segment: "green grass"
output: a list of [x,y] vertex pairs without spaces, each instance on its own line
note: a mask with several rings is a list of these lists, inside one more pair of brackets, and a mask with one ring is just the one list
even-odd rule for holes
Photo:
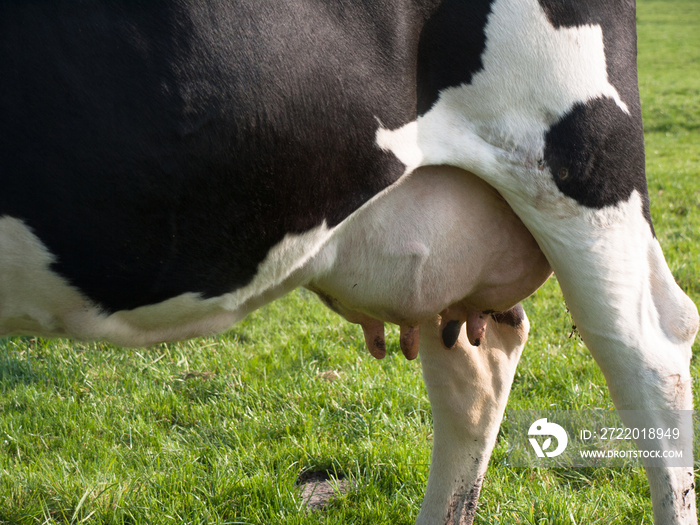
[[[21,338],[0,341],[0,524],[86,523],[103,524],[227,523],[272,524],[352,523],[357,524],[407,524],[415,521],[427,479],[432,435],[430,410],[417,361],[409,363],[400,355],[396,330],[389,334],[389,357],[377,362],[365,350],[360,330],[329,312],[308,293],[297,292],[255,313],[224,336],[138,350]],[[700,3],[695,0],[639,1],[639,59],[652,215],[674,275],[695,301],[700,304],[700,132]],[[514,469],[507,466],[504,441],[499,439],[483,490],[477,524],[620,524],[652,522],[648,485],[642,469]],[[509,408],[556,408],[612,407],[603,378],[584,346],[571,334],[571,322],[555,280],[551,280],[525,304],[534,328],[514,382]],[[303,508],[294,483],[301,473],[318,470],[339,473],[353,482],[352,491],[320,512]],[[320,374],[335,370],[340,378],[330,382]]]
[[[43,523],[47,517],[61,523],[321,523],[330,515],[339,522],[409,523],[426,482],[431,428],[429,410],[417,364],[406,361],[395,346],[390,357],[380,363],[369,357],[355,327],[341,322],[307,293],[296,293],[254,314],[226,336],[140,350],[17,338],[6,343],[0,368],[0,495],[0,523]],[[309,470],[335,472],[355,481],[356,489],[321,515],[302,509],[294,484],[299,474]],[[341,377],[331,382],[319,374],[336,370]]]

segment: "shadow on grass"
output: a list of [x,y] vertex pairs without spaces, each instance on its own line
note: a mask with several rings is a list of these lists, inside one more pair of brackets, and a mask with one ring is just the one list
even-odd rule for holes
[[10,348],[9,339],[0,339],[0,382],[4,383],[8,386],[12,386],[18,384],[29,384],[38,381],[38,376],[31,366],[31,360],[27,354],[18,356],[18,353]]

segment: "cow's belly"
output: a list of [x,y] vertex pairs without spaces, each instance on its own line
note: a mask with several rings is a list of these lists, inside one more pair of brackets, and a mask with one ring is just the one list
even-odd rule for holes
[[350,319],[367,317],[413,327],[449,307],[478,312],[507,310],[535,291],[551,275],[551,269],[533,237],[497,191],[474,175],[452,167],[421,167],[358,211],[337,229],[318,257],[332,261],[325,272],[312,280],[308,287],[320,294],[329,305]]

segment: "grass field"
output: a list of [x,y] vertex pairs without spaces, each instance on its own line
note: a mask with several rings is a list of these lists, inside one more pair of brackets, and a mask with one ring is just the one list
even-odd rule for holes
[[[405,361],[398,349],[398,332],[388,335],[389,354],[384,361],[373,360],[365,349],[359,328],[339,320],[308,293],[296,292],[254,314],[223,336],[138,350],[26,338],[0,340],[0,524],[86,523],[103,524],[410,524],[415,520],[427,480],[431,445],[431,414],[418,363]],[[696,303],[700,302],[700,4],[696,0],[639,0],[639,77],[645,118],[648,175],[653,219],[675,277]],[[504,439],[499,440],[486,478],[476,522],[482,524],[652,524],[648,484],[640,466],[623,469],[516,469],[506,466]],[[571,322],[554,278],[524,305],[534,326],[513,386],[508,408],[547,408],[612,407],[603,378],[582,343],[571,335]],[[318,471],[332,473],[351,481],[351,491],[319,511],[304,507],[295,484],[301,474]]]

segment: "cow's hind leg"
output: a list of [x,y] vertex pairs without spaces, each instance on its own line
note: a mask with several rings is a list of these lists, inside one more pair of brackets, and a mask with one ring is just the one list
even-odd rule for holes
[[456,345],[449,350],[444,346],[439,317],[421,325],[420,353],[424,378],[432,409],[434,429],[434,441],[428,485],[417,523],[430,524],[468,525],[472,523],[481,486],[502,418],[517,364],[527,337],[529,323],[522,308],[518,305],[507,313],[488,316],[484,339],[478,347],[470,345],[464,326],[460,331]]
[[[626,427],[634,429],[640,437],[637,441],[638,448],[653,455],[643,459],[650,486],[654,515],[654,522],[658,525],[697,525],[692,445],[693,437],[691,376],[689,367],[690,355],[679,345],[678,351],[657,354],[645,353],[637,347],[630,345],[622,351],[617,347],[604,351],[606,341],[596,341],[590,346],[593,355],[605,375],[612,398]],[[658,435],[657,429],[661,429],[665,435],[661,440],[651,439],[643,440],[640,436]],[[589,333],[585,339],[606,338]],[[672,454],[671,458],[653,457],[663,453]],[[672,456],[678,452],[682,453],[682,457]],[[677,439],[673,432],[678,429]]]

